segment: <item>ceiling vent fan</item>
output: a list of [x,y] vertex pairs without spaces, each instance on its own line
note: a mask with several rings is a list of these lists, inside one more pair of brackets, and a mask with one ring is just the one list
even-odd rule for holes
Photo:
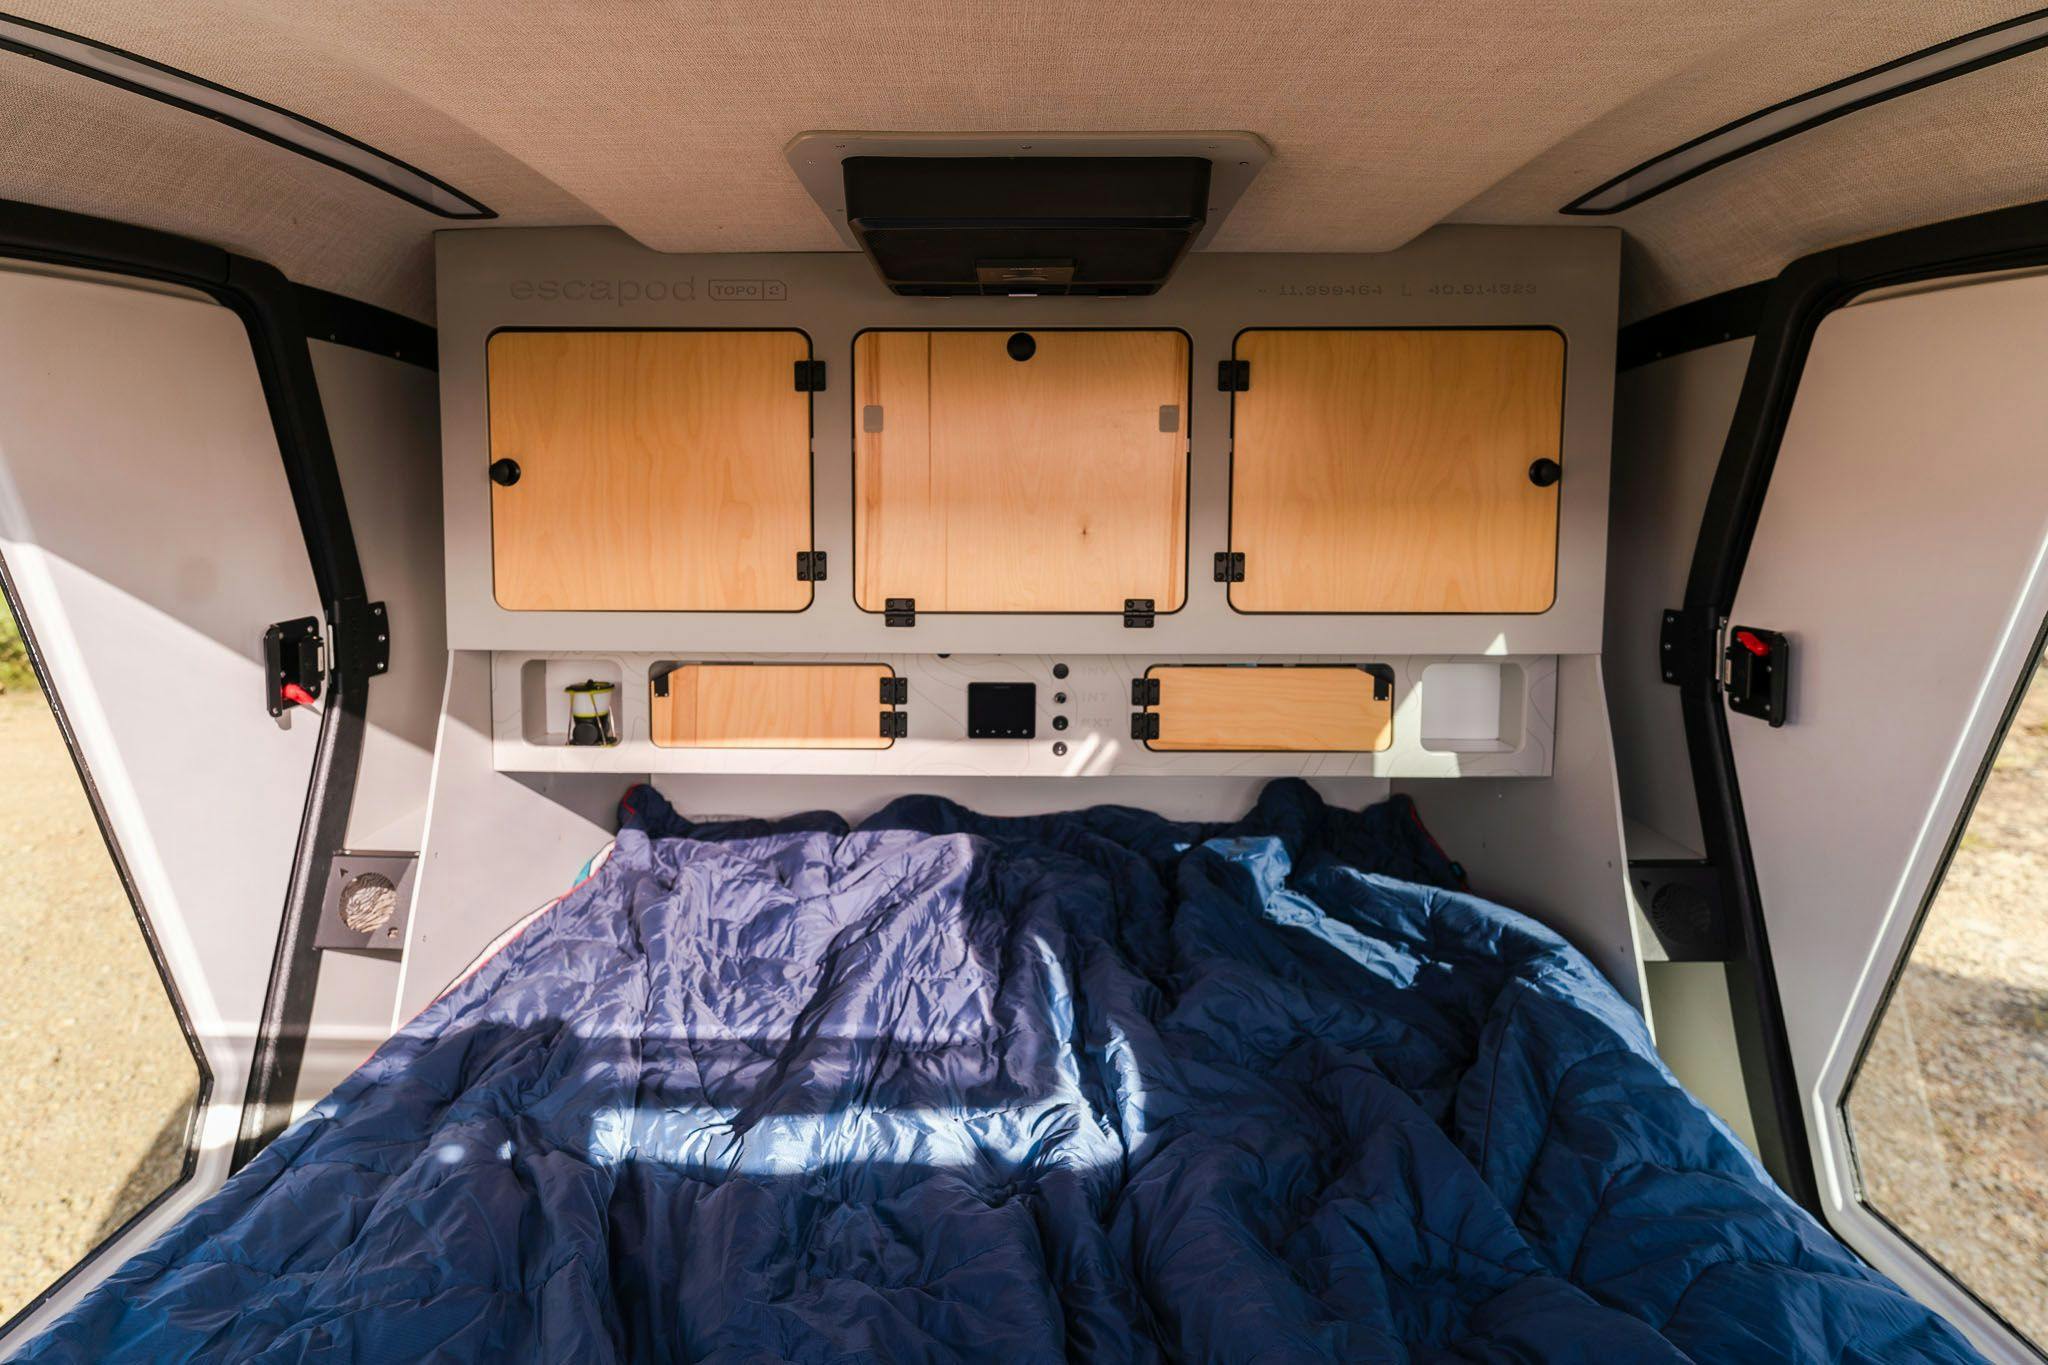
[[1242,132],[1173,135],[978,134],[968,135],[811,132],[796,137],[786,150],[791,165],[850,246],[865,252],[894,293],[916,296],[1003,295],[1135,296],[1156,293],[1188,250],[1206,243],[1272,153],[1260,137]]

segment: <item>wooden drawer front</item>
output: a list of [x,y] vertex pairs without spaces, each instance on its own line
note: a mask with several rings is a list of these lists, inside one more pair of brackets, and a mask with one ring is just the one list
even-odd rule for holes
[[787,749],[884,749],[893,742],[880,734],[880,717],[895,708],[879,700],[881,681],[894,675],[882,664],[683,664],[665,675],[666,695],[650,685],[654,744],[664,747]]
[[795,331],[513,331],[494,334],[487,348],[491,456],[518,462],[520,478],[511,486],[491,485],[495,600],[507,610],[793,611],[809,606],[813,584],[798,580],[796,555],[811,548],[810,395],[795,388],[795,364],[809,357],[808,340]]
[[1231,605],[1245,612],[1412,613],[1537,613],[1549,609],[1555,598],[1559,486],[1534,483],[1529,470],[1537,460],[1560,461],[1565,348],[1562,334],[1546,329],[1508,330],[1262,330],[1241,334],[1234,355],[1250,362],[1250,387],[1235,395],[1230,548],[1245,554],[1244,580],[1229,587]]
[[1147,709],[1159,716],[1159,733],[1147,746],[1159,751],[1376,752],[1390,747],[1392,732],[1392,686],[1360,667],[1347,665],[1249,666],[1162,665],[1149,668],[1145,677],[1159,681],[1158,702]]
[[[1149,598],[1162,613],[1182,606],[1186,576],[1188,341],[1174,331],[877,331],[860,335],[855,347],[855,489],[857,601],[866,610],[881,611],[889,598],[912,598],[920,612],[1122,612],[1126,599]],[[1029,359],[1013,359],[1011,338],[1029,336]]]

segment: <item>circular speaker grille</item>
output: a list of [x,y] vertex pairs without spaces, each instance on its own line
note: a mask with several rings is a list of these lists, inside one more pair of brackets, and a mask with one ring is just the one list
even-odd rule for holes
[[1667,883],[1657,888],[1647,908],[1647,914],[1656,930],[1666,939],[1691,948],[1711,943],[1716,933],[1712,905],[1697,888],[1681,883]]
[[364,872],[351,877],[344,885],[340,899],[340,912],[343,923],[354,933],[371,933],[392,921],[397,909],[397,889],[390,879],[376,872]]

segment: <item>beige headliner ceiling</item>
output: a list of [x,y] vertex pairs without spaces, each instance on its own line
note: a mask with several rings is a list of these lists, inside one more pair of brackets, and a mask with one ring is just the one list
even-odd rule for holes
[[[2048,196],[2048,53],[2031,55],[1846,118],[1603,220],[1561,218],[1557,207],[1639,161],[1773,101],[2025,10],[1975,2],[1711,6],[1667,0],[1209,3],[1205,0],[823,3],[676,3],[672,0],[280,4],[263,0],[32,0],[15,13],[159,60],[314,118],[440,177],[519,224],[612,222],[655,248],[678,251],[839,250],[838,238],[782,161],[782,145],[803,129],[1106,131],[1242,127],[1267,137],[1277,155],[1212,244],[1219,251],[1376,251],[1397,246],[1438,221],[1617,225],[1629,233],[1627,310],[1632,316],[1764,276],[1804,251],[1900,226]],[[10,53],[0,56],[0,195],[174,229],[273,261],[295,278],[424,317],[432,316],[430,233],[449,224],[337,172],[206,120]]]

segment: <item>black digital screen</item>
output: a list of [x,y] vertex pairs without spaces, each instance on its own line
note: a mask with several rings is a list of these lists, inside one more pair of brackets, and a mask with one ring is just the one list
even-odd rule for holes
[[971,739],[1027,739],[1035,737],[1036,684],[1027,682],[970,682],[967,689],[968,703],[967,737]]

